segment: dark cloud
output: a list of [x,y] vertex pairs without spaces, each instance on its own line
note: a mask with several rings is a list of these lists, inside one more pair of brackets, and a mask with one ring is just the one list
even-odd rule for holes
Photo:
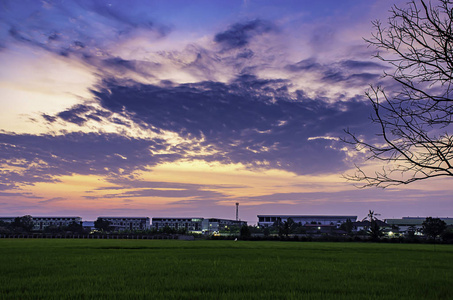
[[233,49],[243,47],[249,44],[250,40],[255,36],[277,30],[274,24],[270,22],[258,19],[256,20],[250,21],[242,23],[237,23],[233,25],[227,30],[223,32],[216,34],[214,38],[214,41],[222,45],[225,50]]
[[[217,151],[212,155],[205,155],[202,159],[225,162],[239,162],[256,167],[280,168],[301,174],[312,173],[335,172],[346,167],[343,163],[345,158],[344,152],[337,150],[340,145],[336,140],[323,139],[308,141],[308,138],[316,136],[342,136],[344,128],[368,123],[368,106],[360,99],[352,99],[348,102],[329,104],[324,101],[306,98],[302,92],[296,100],[289,96],[283,80],[262,80],[252,76],[241,76],[230,84],[207,82],[166,87],[139,84],[124,86],[112,83],[108,83],[108,91],[96,91],[96,96],[104,109],[119,113],[126,112],[138,124],[146,124],[153,127],[175,132],[186,138],[205,139],[200,145]],[[185,145],[180,145],[179,151],[188,151]]]
[[84,124],[84,123],[88,120],[79,116],[91,110],[90,109],[90,108],[84,105],[77,105],[75,106],[69,110],[58,113],[58,115],[57,116],[64,120],[68,122],[74,123],[80,126]]
[[97,67],[104,72],[109,72],[115,74],[119,76],[126,74],[129,72],[133,72],[148,78],[154,78],[154,76],[148,71],[157,68],[161,65],[159,64],[146,61],[129,60],[125,60],[119,57],[109,57],[99,61],[99,57],[91,56],[89,57],[84,57],[85,61],[90,64]]
[[311,70],[321,70],[324,68],[321,64],[317,62],[315,58],[310,58],[298,62],[294,64],[288,65],[284,68],[292,72],[297,72]]
[[346,72],[338,70],[330,70],[323,75],[325,76],[320,79],[324,82],[333,83],[346,83],[351,85],[349,86],[362,86],[365,84],[375,83],[382,75],[370,73],[365,73],[347,74]]
[[50,123],[52,123],[56,121],[57,117],[48,115],[44,113],[41,116],[47,121]]
[[341,66],[348,69],[358,69],[363,71],[365,69],[371,69],[382,70],[388,68],[388,66],[370,61],[365,61],[349,60],[345,60],[340,63]]
[[294,73],[302,73],[311,72],[315,74],[319,77],[320,82],[331,83],[335,84],[339,83],[353,87],[359,87],[368,85],[372,83],[377,83],[379,80],[385,67],[377,63],[366,61],[347,60],[332,64],[323,64],[319,62],[314,58],[310,58],[285,66],[285,69]]
[[112,117],[112,112],[104,110],[101,110],[91,105],[77,104],[67,110],[60,112],[53,116],[45,114],[40,115],[48,122],[52,123],[58,120],[61,120],[83,126],[89,119],[98,122],[109,122],[122,125],[129,126],[130,124],[116,117]]

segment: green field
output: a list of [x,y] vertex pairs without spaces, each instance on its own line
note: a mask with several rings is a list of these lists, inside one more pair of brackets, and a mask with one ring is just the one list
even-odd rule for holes
[[0,243],[0,299],[453,299],[453,245],[428,245],[349,243],[211,241],[145,240],[74,240],[2,239]]

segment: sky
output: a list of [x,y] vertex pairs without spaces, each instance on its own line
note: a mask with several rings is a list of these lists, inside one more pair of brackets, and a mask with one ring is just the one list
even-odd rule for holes
[[344,179],[344,174],[354,174],[355,165],[371,171],[379,168],[379,162],[366,160],[366,153],[358,152],[341,141],[347,128],[362,138],[379,143],[377,129],[370,121],[371,108],[365,94],[370,85],[389,84],[381,75],[390,67],[372,56],[377,52],[364,41],[374,32],[371,22],[377,19],[385,21],[392,4],[404,5],[406,1],[376,0],[310,1],[306,0],[150,1],[36,1],[13,1],[1,0],[0,9],[0,215],[79,216],[86,220],[93,220],[100,216],[190,217],[235,218],[235,203],[239,202],[239,218],[252,224],[257,223],[257,214],[330,215],[356,215],[360,220],[372,209],[384,219],[408,216],[453,217],[452,185],[448,179],[429,180],[385,189],[371,188],[361,189]]

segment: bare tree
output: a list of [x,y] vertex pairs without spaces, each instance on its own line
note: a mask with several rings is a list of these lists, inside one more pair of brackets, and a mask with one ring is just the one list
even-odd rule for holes
[[390,10],[391,15],[385,25],[378,21],[374,21],[373,25],[376,31],[367,42],[371,46],[376,47],[378,51],[375,57],[391,65],[393,71],[383,74],[394,84],[390,92],[380,86],[373,86],[366,94],[371,102],[373,110],[372,121],[379,126],[378,141],[365,141],[359,136],[346,129],[348,136],[345,141],[355,146],[357,150],[368,152],[368,158],[383,161],[383,166],[379,171],[368,173],[359,167],[354,175],[346,175],[348,179],[362,183],[366,186],[386,187],[391,185],[406,184],[425,179],[442,176],[453,176],[453,138],[451,131],[453,112],[452,84],[453,76],[453,2],[449,0],[415,0],[408,3],[408,7],[402,8],[395,6]]

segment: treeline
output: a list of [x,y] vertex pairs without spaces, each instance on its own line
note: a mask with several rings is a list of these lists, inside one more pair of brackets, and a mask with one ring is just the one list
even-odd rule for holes
[[[371,216],[368,227],[357,231],[353,223],[349,219],[338,228],[332,227],[324,228],[313,226],[306,226],[300,223],[296,223],[290,218],[284,222],[277,220],[273,225],[268,227],[250,226],[245,225],[239,229],[239,239],[246,240],[269,240],[292,241],[335,241],[362,242],[360,241],[415,243],[431,243],[436,242],[453,244],[453,226],[448,226],[442,219],[429,217],[425,219],[420,230],[414,227],[410,228],[405,234],[400,234],[397,226],[392,227],[386,231],[379,224],[383,222]],[[237,238],[232,235],[225,234],[213,235],[211,239],[232,239]]]

